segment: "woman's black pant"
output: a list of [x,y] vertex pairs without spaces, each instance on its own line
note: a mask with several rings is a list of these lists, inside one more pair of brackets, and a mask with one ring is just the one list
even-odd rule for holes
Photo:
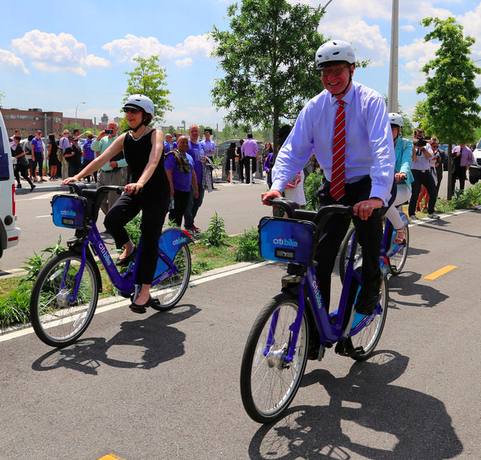
[[21,163],[17,163],[15,167],[14,173],[18,184],[20,185],[20,175],[32,186],[33,184],[28,175],[28,167],[30,167],[26,164]]
[[162,227],[169,207],[170,199],[161,195],[151,195],[142,191],[135,195],[129,195],[125,193],[120,197],[106,215],[104,223],[107,230],[114,239],[118,249],[122,248],[130,239],[124,226],[130,221],[142,210],[142,216],[141,225],[142,241],[140,250],[138,270],[136,280],[137,284],[151,284],[156,270],[158,255],[158,241],[162,231]]
[[434,179],[429,169],[425,170],[419,170],[411,169],[414,178],[414,182],[412,184],[412,192],[410,201],[409,206],[409,216],[415,215],[416,206],[417,200],[419,196],[421,185],[424,185],[429,195],[428,208],[428,213],[433,215],[437,196],[437,191]]

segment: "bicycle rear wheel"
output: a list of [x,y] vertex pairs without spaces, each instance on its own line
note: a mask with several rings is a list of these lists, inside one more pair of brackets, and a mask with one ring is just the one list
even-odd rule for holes
[[258,316],[250,332],[245,348],[241,366],[240,387],[243,404],[246,411],[253,420],[262,423],[270,423],[280,418],[292,401],[299,387],[305,369],[308,356],[309,330],[308,318],[305,311],[302,318],[297,343],[292,361],[287,363],[286,358],[292,338],[291,328],[297,316],[299,307],[297,299],[288,294],[280,294],[267,303]]
[[374,351],[381,337],[386,320],[389,300],[388,287],[388,283],[386,277],[383,277],[381,287],[381,298],[380,302],[382,309],[381,313],[375,316],[367,326],[362,329],[359,333],[351,337],[352,344],[354,348],[362,347],[363,351],[355,354],[352,358],[359,361],[363,361],[369,358]]
[[[402,271],[406,262],[409,246],[409,228],[407,225],[404,229],[405,235],[405,242],[396,254],[389,256],[390,268],[393,275],[399,275]],[[395,236],[393,231],[393,238]]]
[[178,272],[160,283],[153,285],[151,289],[151,295],[153,299],[157,299],[159,302],[152,302],[151,307],[159,311],[170,309],[178,303],[183,296],[189,284],[191,272],[191,257],[190,250],[188,245],[184,245],[179,250],[175,256],[173,262],[177,268]]
[[[38,337],[48,345],[61,348],[69,345],[76,341],[85,331],[92,320],[97,304],[100,286],[98,282],[98,269],[94,262],[88,259],[81,270],[82,257],[76,251],[66,251],[51,259],[40,272],[32,290],[30,302],[30,312],[32,325]],[[77,281],[79,282],[76,290]]]

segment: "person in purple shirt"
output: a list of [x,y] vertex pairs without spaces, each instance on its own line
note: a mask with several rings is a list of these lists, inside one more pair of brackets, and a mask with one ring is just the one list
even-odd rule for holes
[[247,134],[247,140],[242,144],[241,151],[244,157],[244,162],[246,183],[254,183],[253,176],[251,179],[251,169],[253,174],[256,170],[256,166],[258,157],[258,149],[257,142],[252,138],[252,134]]
[[193,234],[200,233],[200,229],[194,225],[196,215],[203,201],[205,189],[202,185],[203,181],[203,164],[206,160],[202,144],[198,140],[200,132],[198,125],[191,125],[189,128],[189,146],[187,153],[194,159],[194,169],[198,186],[198,196],[195,198],[195,192],[192,186],[189,200],[189,204],[184,214],[184,225],[186,230]]
[[178,148],[172,150],[166,154],[165,161],[165,170],[170,183],[171,197],[173,200],[173,205],[170,210],[169,219],[174,221],[179,228],[181,228],[182,218],[189,202],[191,187],[194,191],[194,198],[198,198],[198,185],[195,171],[194,170],[194,161],[192,157],[186,153],[189,147],[189,139],[185,136],[181,136],[177,142]]
[[468,172],[470,165],[475,163],[474,156],[471,149],[464,143],[460,143],[460,145],[454,148],[452,152],[454,170],[452,176],[452,189],[454,192],[456,181],[456,179],[459,179],[460,186],[460,190],[464,190],[465,186],[466,174]]
[[[93,142],[94,136],[92,133],[87,133],[87,141],[83,144],[82,153],[83,162],[82,165],[82,169],[92,162],[96,157],[95,151],[93,151],[91,147]],[[93,174],[94,182],[97,182],[97,170]],[[91,175],[86,176],[89,184],[91,181]]]
[[211,139],[212,129],[205,129],[204,131],[205,139],[202,143],[203,148],[206,156],[211,158],[215,155],[216,151],[216,147],[214,142],[211,141]]
[[[34,176],[33,180],[41,182],[47,181],[43,177],[43,166],[44,154],[45,148],[41,136],[42,132],[37,129],[35,138],[31,140],[33,166]],[[39,179],[36,178],[36,172],[37,164],[39,171]]]

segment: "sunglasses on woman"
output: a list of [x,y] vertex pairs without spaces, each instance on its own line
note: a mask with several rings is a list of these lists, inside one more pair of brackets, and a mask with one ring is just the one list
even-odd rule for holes
[[139,112],[141,110],[134,108],[124,108],[124,112],[126,113],[130,113],[135,114]]

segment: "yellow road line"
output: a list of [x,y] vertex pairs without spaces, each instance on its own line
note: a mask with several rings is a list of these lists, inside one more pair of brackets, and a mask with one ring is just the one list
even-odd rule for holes
[[124,460],[119,457],[118,457],[113,454],[109,454],[105,456],[98,460]]
[[442,276],[455,269],[458,268],[457,266],[449,265],[446,266],[432,273],[424,278],[426,280],[434,280],[441,276]]

